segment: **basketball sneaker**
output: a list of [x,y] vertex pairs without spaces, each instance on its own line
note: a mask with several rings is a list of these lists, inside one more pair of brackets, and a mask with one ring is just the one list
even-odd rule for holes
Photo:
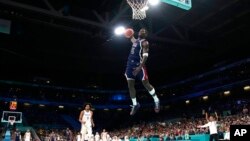
[[157,113],[161,112],[160,111],[160,100],[159,102],[155,102],[154,112],[155,111]]
[[137,105],[132,105],[132,108],[130,114],[132,116],[135,114],[140,107],[140,104],[138,102]]

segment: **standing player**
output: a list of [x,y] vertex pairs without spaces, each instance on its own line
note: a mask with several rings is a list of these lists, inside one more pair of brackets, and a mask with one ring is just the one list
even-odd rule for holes
[[95,137],[95,141],[100,141],[100,136],[98,132],[96,132]]
[[24,137],[24,141],[31,141],[31,134],[29,130],[28,129],[25,133]]
[[15,141],[21,141],[21,133],[18,128],[16,128],[15,135]]
[[91,104],[85,104],[84,109],[85,110],[82,110],[79,117],[79,121],[81,122],[81,130],[82,140],[86,140],[85,139],[89,140],[92,134],[92,127],[96,126],[94,125],[93,116],[93,111],[91,111]]
[[108,141],[108,134],[104,128],[101,134],[101,140],[104,141]]
[[160,110],[160,103],[159,99],[156,94],[155,91],[154,87],[149,83],[147,72],[145,65],[148,57],[149,55],[149,44],[147,40],[146,41],[147,33],[148,35],[146,28],[141,28],[138,34],[138,39],[135,39],[133,35],[130,38],[132,43],[132,47],[130,53],[128,57],[127,65],[125,75],[127,80],[130,96],[132,100],[133,105],[131,110],[130,115],[134,115],[139,108],[140,108],[140,104],[138,103],[136,99],[135,80],[137,78],[142,81],[143,86],[144,86],[152,97],[153,97],[155,104],[155,105],[154,109],[157,114]]
[[209,127],[210,137],[210,141],[213,141],[213,139],[216,141],[220,140],[219,139],[217,128],[218,124],[217,125],[218,117],[218,116],[216,112],[215,113],[215,117],[211,115],[208,119],[208,113],[206,113],[206,119],[208,123],[204,125],[200,126],[197,127],[200,128]]

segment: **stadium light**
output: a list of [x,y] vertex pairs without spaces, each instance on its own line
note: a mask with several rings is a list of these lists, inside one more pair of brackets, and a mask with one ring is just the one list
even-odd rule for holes
[[224,95],[229,95],[230,93],[230,91],[224,91]]
[[45,107],[45,105],[41,104],[39,104],[39,107]]
[[159,4],[160,0],[150,0],[148,1],[150,5],[154,6]]
[[117,111],[122,111],[122,108],[118,108]]
[[115,35],[119,35],[118,36],[123,34],[125,31],[125,27],[123,26],[120,26],[116,27],[114,31]]
[[142,11],[147,11],[149,8],[147,5],[140,10]]
[[24,103],[24,106],[30,106],[32,104],[28,103]]
[[208,96],[203,96],[203,100],[207,100],[208,98]]
[[246,91],[250,90],[250,86],[245,86],[244,89]]
[[59,109],[63,109],[65,107],[63,105],[59,105],[58,107]]

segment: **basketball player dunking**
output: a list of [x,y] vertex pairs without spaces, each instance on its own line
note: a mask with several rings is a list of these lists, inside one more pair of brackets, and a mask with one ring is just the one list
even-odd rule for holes
[[149,54],[149,44],[147,40],[145,39],[147,36],[147,31],[144,27],[139,31],[138,35],[138,39],[135,39],[133,35],[130,39],[133,44],[130,53],[128,57],[127,65],[125,75],[127,80],[130,96],[132,100],[133,105],[131,110],[130,115],[134,115],[139,108],[140,106],[136,99],[135,80],[137,78],[141,80],[143,85],[147,90],[152,97],[153,97],[155,104],[155,105],[154,109],[157,114],[160,110],[160,102],[155,92],[155,90],[153,86],[149,83],[147,72],[145,65],[146,62]]
[[96,126],[94,125],[93,116],[93,111],[91,109],[91,105],[89,104],[85,104],[84,109],[85,110],[82,110],[79,117],[79,121],[81,122],[81,135],[82,133],[81,139],[82,141],[86,139],[87,140],[89,140],[92,134],[92,127]]

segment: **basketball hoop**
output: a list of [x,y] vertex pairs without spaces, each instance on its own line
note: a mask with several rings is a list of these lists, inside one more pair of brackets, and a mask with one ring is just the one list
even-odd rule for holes
[[15,122],[15,120],[9,120],[10,125],[13,126]]
[[146,18],[146,9],[148,2],[148,0],[127,0],[127,2],[130,6],[132,9],[133,15],[133,19],[137,20],[141,20],[145,18]]
[[16,118],[15,116],[9,116],[8,118],[8,122],[11,126],[14,125]]

